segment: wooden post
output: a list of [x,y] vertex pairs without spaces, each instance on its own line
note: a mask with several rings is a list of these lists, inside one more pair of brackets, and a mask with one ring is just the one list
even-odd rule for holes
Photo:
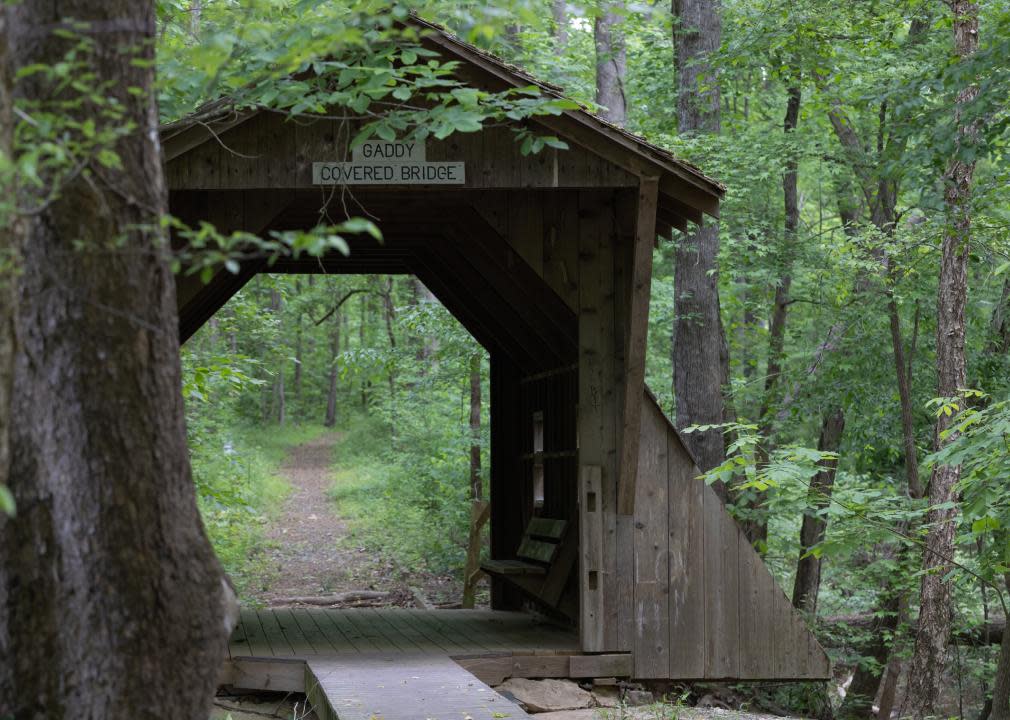
[[464,572],[464,585],[461,605],[462,609],[474,609],[476,586],[481,574],[480,563],[480,554],[482,530],[490,515],[490,505],[486,500],[474,499],[471,503],[471,518],[467,553]]
[[656,232],[656,218],[658,195],[658,178],[643,176],[640,180],[637,217],[631,270],[630,291],[625,328],[625,369],[623,383],[623,408],[619,437],[620,457],[618,472],[618,512],[623,515],[632,515],[634,510],[645,374],[646,351],[652,268],[652,255]]

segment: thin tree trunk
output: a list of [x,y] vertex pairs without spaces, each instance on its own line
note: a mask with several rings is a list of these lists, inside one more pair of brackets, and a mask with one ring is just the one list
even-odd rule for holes
[[463,608],[470,608],[474,607],[476,583],[479,577],[479,562],[482,539],[482,529],[487,519],[486,504],[483,500],[483,485],[481,469],[481,447],[480,443],[482,391],[481,374],[481,355],[476,353],[471,356],[469,367],[470,405],[469,425],[471,438],[470,453],[470,482],[471,522],[468,540],[468,549],[464,572]]
[[[367,343],[367,327],[370,320],[371,302],[370,294],[363,294],[360,299],[360,314],[358,331],[359,351],[365,348]],[[362,409],[367,409],[369,405],[369,397],[370,381],[365,379],[361,380],[360,397],[361,405]]]
[[[888,720],[892,713],[896,698],[898,685],[904,663],[900,650],[904,644],[903,639],[895,638],[892,644],[890,655],[880,686],[878,693],[879,698],[876,716],[879,720]],[[908,597],[905,595],[900,598],[897,616],[897,627],[906,626],[909,616]]]
[[[15,518],[0,517],[0,588],[3,660],[0,675],[0,717],[132,719],[141,716],[183,720],[207,716],[237,606],[201,524],[186,448],[175,288],[158,220],[168,209],[157,140],[158,121],[153,92],[154,3],[134,0],[71,0],[59,3],[30,0],[0,9],[8,30],[2,41],[15,68],[59,63],[77,42],[44,29],[64,27],[67,16],[94,25],[75,30],[96,44],[84,59],[102,90],[136,129],[115,142],[121,169],[89,162],[90,177],[64,175],[60,195],[47,207],[22,188],[18,204],[39,209],[22,223],[24,253],[19,275],[18,346],[13,387],[10,486],[19,507]],[[39,103],[60,102],[61,117],[78,123],[102,117],[92,105],[67,89],[56,93],[43,73],[22,77],[16,94]]]
[[596,59],[596,93],[595,102],[602,107],[600,114],[604,119],[621,126],[626,122],[627,112],[627,99],[624,89],[626,73],[626,46],[621,26],[622,18],[614,9],[622,7],[617,3],[611,2],[606,5],[601,15],[594,19],[594,35]]
[[[292,380],[293,391],[297,404],[300,400],[302,386],[303,366],[303,331],[302,326],[303,322],[302,313],[299,309],[296,315],[296,330],[295,353],[293,377]],[[302,288],[300,279],[296,281],[296,296],[300,296]]]
[[[830,501],[837,469],[837,458],[821,461],[821,468],[812,479],[808,496],[808,510],[803,517],[800,536],[800,554],[797,564],[792,599],[793,606],[811,615],[816,615],[821,577],[822,559],[808,552],[823,541],[826,533],[827,521],[821,514]],[[819,451],[837,453],[844,430],[845,415],[839,407],[825,414],[818,446]]]
[[860,664],[856,669],[846,695],[837,714],[840,718],[870,718],[874,716],[873,703],[880,687],[882,672],[881,668],[886,668],[891,652],[893,636],[899,624],[901,600],[893,588],[887,587],[879,592],[873,615],[873,624],[869,631],[871,641],[862,649],[861,654],[870,658],[872,663]]
[[554,37],[555,44],[554,46],[555,54],[559,57],[564,57],[568,44],[568,25],[567,0],[552,0],[551,6],[552,10]]
[[[918,630],[909,676],[909,687],[906,699],[909,715],[916,719],[934,715],[943,677],[951,622],[951,585],[944,579],[951,569],[956,527],[955,487],[960,477],[960,465],[937,465],[933,468],[929,488],[929,527],[923,559]],[[947,221],[942,243],[937,316],[937,392],[940,397],[958,396],[966,381],[965,334],[965,310],[967,295],[967,268],[970,236],[972,184],[975,162],[956,155],[950,162],[945,178],[945,201]],[[954,0],[951,5],[954,16],[954,44],[956,54],[963,60],[974,54],[978,46],[978,6],[970,0]],[[954,117],[959,126],[959,147],[975,142],[978,129],[974,124],[961,125],[961,107],[973,101],[979,93],[978,85],[970,85],[959,92]],[[936,423],[935,446],[939,449],[955,438],[941,435],[950,427],[950,418],[942,413]]]
[[999,354],[1006,354],[1010,348],[1010,277],[1004,280],[1000,301],[994,309],[990,326],[991,332],[990,351]]
[[337,407],[338,372],[338,358],[340,350],[340,343],[342,320],[342,313],[336,312],[333,318],[333,326],[331,334],[330,357],[330,364],[328,376],[328,390],[324,426],[329,427],[334,427],[336,423]]
[[[285,425],[286,414],[285,371],[287,359],[282,357],[279,363],[273,390],[273,413],[275,421],[281,426]],[[271,292],[271,310],[278,319],[278,337],[283,339],[282,324],[282,295],[275,287]]]
[[[995,675],[992,698],[991,720],[1010,720],[1010,632],[1004,630],[1000,647],[1000,653]],[[1010,591],[1010,574],[1004,574],[1004,584],[1007,590]]]
[[[392,276],[387,276],[385,289],[382,295],[384,320],[389,344],[391,352],[395,350],[397,344],[394,329],[396,318],[396,310],[393,300],[394,280]],[[397,448],[398,414],[397,378],[395,361],[388,364],[387,383],[388,381],[391,425],[391,443],[393,448]]]
[[203,0],[191,0],[189,10],[190,16],[189,20],[190,28],[190,32],[194,39],[198,38],[201,24],[203,4]]
[[[724,421],[723,378],[728,376],[727,363],[720,312],[717,269],[719,230],[717,223],[706,221],[706,225],[678,244],[675,255],[675,316],[672,347],[673,387],[676,404],[676,423],[679,428],[699,424],[718,424]],[[709,57],[718,50],[721,39],[721,25],[718,0],[672,0],[678,88],[678,126],[681,133],[719,133],[720,115],[718,78]],[[722,433],[716,429],[688,434],[685,439],[704,472],[724,461],[725,451]]]
[[[779,381],[782,371],[792,276],[792,267],[800,216],[798,188],[798,157],[792,148],[786,160],[783,176],[784,231],[781,258],[781,271],[775,289],[773,306],[769,324],[769,345],[764,387],[759,414],[759,431],[762,441],[758,448],[758,466],[767,465],[773,442],[773,407],[776,403]],[[759,507],[760,501],[749,503],[750,517],[743,525],[743,530],[752,544],[763,549],[767,540],[767,514]],[[792,85],[787,90],[787,102],[783,125],[783,132],[787,139],[791,140],[798,124],[801,99],[801,92],[798,86]]]
[[[428,362],[422,362],[420,366],[420,374],[423,376],[427,375],[429,362],[432,363],[437,361],[436,357],[439,347],[438,338],[434,336],[426,336],[421,338],[421,342],[416,356],[419,360]],[[419,280],[415,278],[414,287],[415,295],[418,303],[423,305],[438,302],[436,296]]]
[[479,353],[475,353],[470,359],[469,375],[470,387],[470,404],[469,425],[471,438],[470,453],[470,492],[471,500],[480,500],[483,494],[482,489],[481,460],[481,416],[482,394],[481,371],[481,357]]
[[924,495],[919,478],[911,389],[910,357],[906,363],[899,313],[892,289],[888,288],[888,311],[890,331],[899,399],[904,450],[904,460],[908,492],[912,498],[920,498]]

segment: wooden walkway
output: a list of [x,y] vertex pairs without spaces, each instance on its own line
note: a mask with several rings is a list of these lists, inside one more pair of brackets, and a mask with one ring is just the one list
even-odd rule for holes
[[[506,677],[559,677],[621,674],[620,666],[631,672],[630,656],[581,656],[576,631],[545,622],[525,613],[472,610],[421,610],[397,608],[352,609],[278,608],[258,610],[244,609],[230,643],[230,656],[219,682],[241,688],[305,692],[321,720],[486,720],[505,717],[517,720],[529,717],[521,708],[494,692],[486,682],[497,682]],[[607,660],[621,663],[616,672]]]
[[314,659],[307,662],[306,692],[320,720],[450,720],[508,718],[515,720],[530,717],[517,705],[497,693],[446,656],[396,654],[392,655],[359,655],[328,659]]
[[250,657],[299,658],[353,654],[437,655],[452,657],[511,655],[564,655],[579,654],[579,643],[575,631],[544,622],[524,613],[483,610],[442,610],[430,611],[400,608],[330,609],[283,608],[285,609],[242,610],[240,622],[231,639],[230,654],[232,658]]

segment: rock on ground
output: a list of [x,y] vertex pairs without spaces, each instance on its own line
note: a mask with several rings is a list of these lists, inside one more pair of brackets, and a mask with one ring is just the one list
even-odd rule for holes
[[571,681],[554,679],[534,680],[513,677],[495,689],[500,693],[511,695],[532,713],[538,713],[586,708],[592,707],[593,702],[592,695]]

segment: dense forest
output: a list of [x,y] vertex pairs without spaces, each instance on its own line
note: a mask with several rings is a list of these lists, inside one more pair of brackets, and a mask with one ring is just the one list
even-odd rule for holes
[[[347,234],[379,231],[366,216],[263,239],[188,226],[168,214],[156,130],[226,96],[237,108],[264,107],[293,121],[345,111],[365,119],[361,138],[447,137],[497,124],[511,125],[524,154],[567,145],[530,127],[570,105],[527,93],[470,93],[400,25],[408,8],[369,0],[180,0],[50,3],[22,0],[0,8],[0,549],[0,717],[129,717],[138,703],[157,708],[151,717],[198,717],[205,709],[226,638],[208,644],[234,601],[203,538],[202,524],[241,601],[270,583],[264,527],[287,492],[277,470],[288,449],[324,433],[338,433],[331,498],[353,529],[353,542],[410,571],[450,578],[446,600],[463,600],[474,501],[487,495],[489,356],[421,282],[407,275],[314,276],[259,274],[177,352],[171,272],[210,273],[252,256],[345,251]],[[865,0],[852,4],[742,0],[625,1],[505,0],[414,3],[410,9],[552,84],[575,102],[695,164],[727,187],[718,219],[656,241],[645,382],[684,435],[703,472],[833,658],[837,683],[740,689],[752,702],[792,713],[847,717],[1010,717],[1010,533],[1010,134],[1010,5],[1004,0]],[[181,509],[164,528],[142,508]],[[166,684],[151,679],[174,664],[189,667]],[[141,654],[158,654],[159,663],[132,669]],[[188,240],[183,253],[166,243],[170,234]],[[100,670],[80,669],[98,656],[109,659]],[[124,646],[111,628],[130,626]],[[129,624],[151,620],[150,634]]]

